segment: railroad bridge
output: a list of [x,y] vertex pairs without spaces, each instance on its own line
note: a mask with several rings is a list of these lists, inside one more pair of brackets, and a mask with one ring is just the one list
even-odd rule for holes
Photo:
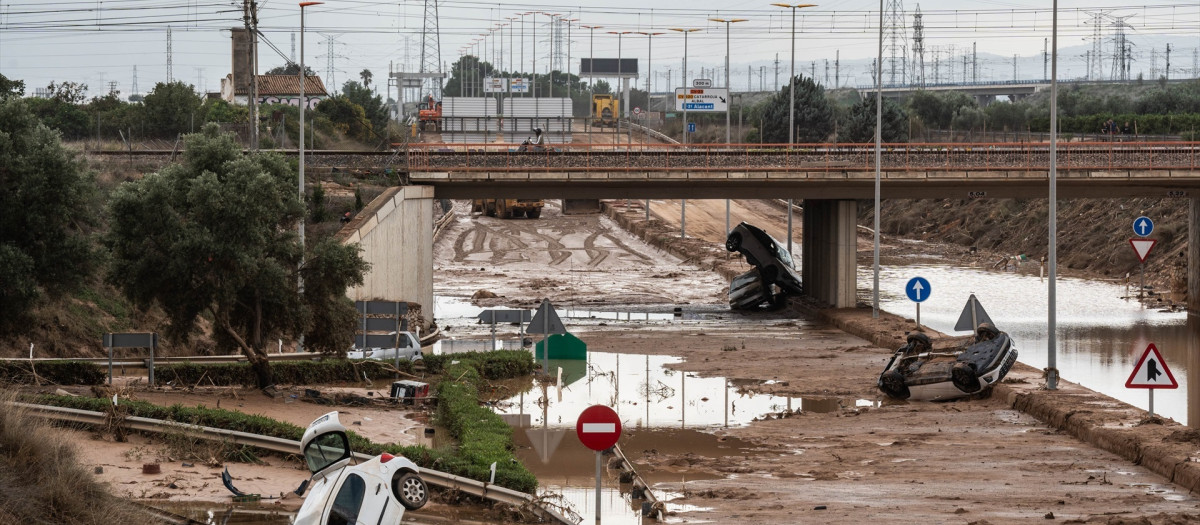
[[[804,283],[816,299],[839,308],[855,305],[856,200],[875,198],[875,152],[872,144],[768,146],[758,145],[563,145],[550,152],[516,152],[505,144],[445,145],[412,145],[403,153],[410,183],[431,186],[439,198],[690,199],[804,199],[802,258]],[[885,144],[881,154],[880,194],[883,199],[946,198],[1049,198],[1050,146],[1042,143],[958,144]],[[1057,194],[1059,198],[1169,197],[1191,199],[1189,234],[1189,308],[1200,310],[1200,279],[1195,269],[1200,267],[1200,158],[1200,143],[1105,143],[1060,143],[1057,160]]]
[[[373,207],[381,212],[357,219],[349,238],[376,247],[367,259],[402,273],[419,273],[428,283],[415,289],[424,298],[432,288],[429,256],[394,267],[393,261],[410,259],[413,253],[394,242],[400,230],[413,239],[432,239],[432,198],[691,199],[804,199],[802,258],[804,282],[815,299],[837,307],[854,306],[856,285],[855,250],[856,199],[874,199],[876,162],[873,144],[724,145],[566,144],[544,152],[517,152],[509,144],[412,144],[394,152],[315,151],[306,155],[311,168],[391,169],[402,173],[408,188]],[[1070,142],[1058,144],[1057,197],[1062,198],[1114,198],[1135,197],[1184,198],[1190,200],[1188,292],[1188,308],[1200,312],[1200,142]],[[884,199],[946,198],[1048,198],[1050,150],[1046,143],[946,144],[884,144],[881,155],[880,196]],[[407,288],[387,295],[406,300],[415,293]],[[112,152],[111,156],[144,154],[152,152]]]

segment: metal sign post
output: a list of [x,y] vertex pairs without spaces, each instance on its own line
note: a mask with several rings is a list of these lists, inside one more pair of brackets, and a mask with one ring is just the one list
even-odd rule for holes
[[150,348],[150,354],[148,362],[148,381],[152,388],[154,384],[154,356],[157,345],[158,333],[150,333],[107,333],[103,335],[102,342],[108,353],[109,385],[112,386],[113,372],[113,348]]
[[[1145,285],[1144,272],[1144,263],[1150,252],[1157,243],[1157,239],[1149,239],[1142,238],[1138,239],[1130,239],[1129,241],[1135,252],[1139,260],[1140,279],[1139,290],[1139,299],[1143,297]],[[1148,229],[1152,232],[1152,226]]]
[[908,298],[916,303],[916,321],[917,327],[919,330],[921,326],[920,315],[920,303],[928,299],[931,293],[931,286],[929,282],[922,277],[914,277],[908,281],[905,287],[905,292]]
[[1155,389],[1178,389],[1178,383],[1163,358],[1154,344],[1150,343],[1138,361],[1125,384],[1126,388],[1144,388],[1149,390],[1149,416],[1154,416],[1154,403],[1153,394]]
[[548,299],[544,299],[531,320],[527,332],[528,334],[540,333],[544,335],[543,344],[543,369],[544,373],[549,373],[549,363],[550,345],[549,336],[552,334],[561,334],[566,333],[565,327]]
[[579,439],[587,447],[595,451],[596,457],[596,498],[595,519],[598,524],[601,520],[601,507],[602,451],[613,447],[617,442],[621,434],[622,428],[618,414],[611,408],[603,405],[593,405],[584,410],[578,418],[576,428]]

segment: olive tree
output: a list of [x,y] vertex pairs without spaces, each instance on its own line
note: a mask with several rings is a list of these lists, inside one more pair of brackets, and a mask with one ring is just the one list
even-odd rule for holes
[[73,289],[93,272],[95,259],[91,242],[84,229],[93,224],[96,210],[92,205],[95,189],[93,178],[79,158],[62,146],[59,133],[44,125],[19,97],[0,98],[0,333],[19,327],[43,291],[53,295]]
[[[260,389],[273,384],[267,353],[268,341],[304,335],[313,349],[334,352],[344,350],[353,339],[354,306],[344,296],[346,287],[360,283],[367,267],[356,246],[342,245],[331,239],[311,245],[303,268],[299,268],[302,250],[295,227],[306,212],[295,190],[296,175],[285,159],[277,154],[243,155],[233,135],[221,133],[217,125],[208,124],[201,133],[186,136],[184,162],[118,187],[110,203],[111,228],[106,240],[113,253],[108,278],[142,309],[156,304],[168,314],[168,338],[184,343],[205,317],[211,323],[214,340],[220,350],[239,351],[249,359]],[[303,276],[306,288],[301,292],[296,278]]]

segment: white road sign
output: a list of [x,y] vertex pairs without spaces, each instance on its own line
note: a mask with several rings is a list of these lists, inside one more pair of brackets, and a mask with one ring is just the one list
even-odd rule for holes
[[528,93],[529,91],[530,83],[529,79],[523,78],[512,78],[510,84],[511,88],[511,92],[516,93]]
[[508,79],[500,77],[485,77],[483,84],[485,93],[502,93],[508,91]]
[[707,88],[712,86],[712,79],[693,79],[693,87],[700,88]]
[[729,102],[728,88],[675,88],[676,97],[675,106],[676,111],[703,112],[724,112],[728,110]]
[[1151,342],[1146,349],[1125,384],[1126,388],[1173,389],[1178,388],[1178,384],[1170,370],[1155,345]]

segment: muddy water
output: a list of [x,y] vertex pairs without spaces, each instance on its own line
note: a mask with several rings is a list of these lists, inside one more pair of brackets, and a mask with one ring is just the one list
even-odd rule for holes
[[[1154,392],[1155,413],[1183,423],[1200,420],[1200,380],[1189,376],[1200,371],[1200,322],[1186,314],[1166,312],[1142,305],[1138,300],[1121,299],[1128,294],[1123,284],[1058,278],[1056,287],[1057,309],[1057,364],[1061,377],[1146,410],[1149,404],[1148,390],[1124,388],[1138,360],[1151,342],[1156,346],[1180,387],[1175,390],[1160,389]],[[972,292],[997,326],[1010,334],[1017,345],[1020,361],[1040,369],[1047,367],[1047,322],[1048,283],[1037,276],[941,266],[913,265],[881,267],[880,283],[881,309],[915,319],[916,305],[907,299],[903,288],[910,278],[918,276],[928,279],[932,289],[929,299],[920,304],[921,324],[949,334],[968,334],[952,330]],[[860,300],[871,301],[872,269],[868,266],[859,269]]]

